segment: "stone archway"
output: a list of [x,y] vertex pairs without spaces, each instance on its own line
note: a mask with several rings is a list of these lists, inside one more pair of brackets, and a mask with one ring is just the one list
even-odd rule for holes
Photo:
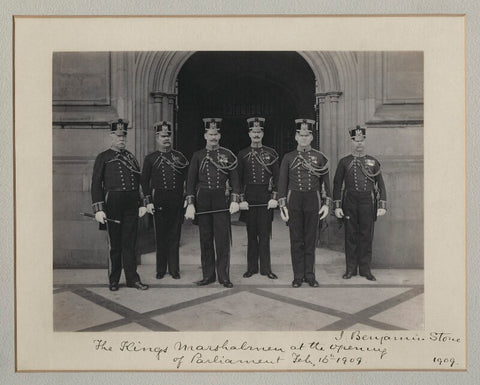
[[[316,145],[324,152],[331,162],[333,175],[335,165],[348,149],[349,142],[346,128],[351,127],[359,122],[359,116],[369,116],[363,110],[359,84],[358,63],[362,58],[351,52],[297,51],[298,55],[303,58],[313,72],[314,92],[311,109],[317,122]],[[133,127],[136,127],[136,154],[139,160],[155,149],[154,137],[150,131],[154,122],[160,120],[169,120],[174,122],[176,136],[177,131],[176,113],[178,97],[178,76],[183,66],[196,52],[142,52],[135,55],[134,93],[133,104]],[[335,248],[342,248],[342,235],[335,226],[331,226],[321,238],[321,242]]]
[[223,51],[221,52],[198,52],[191,56],[183,66],[178,77],[178,101],[179,105],[178,118],[178,148],[188,156],[204,145],[202,118],[211,116],[223,118],[223,124],[221,144],[236,153],[250,144],[246,126],[246,119],[253,116],[263,116],[266,120],[264,143],[275,148],[281,156],[295,147],[294,132],[294,119],[301,117],[314,118],[315,90],[315,79],[310,67],[297,52],[247,52]]
[[[334,165],[345,151],[347,140],[344,128],[352,126],[359,121],[358,84],[358,59],[354,53],[341,52],[298,51],[298,54],[302,56],[313,71],[315,78],[315,92],[316,96],[315,107],[317,114],[320,146]],[[178,75],[183,65],[195,52],[191,51],[177,51],[173,52],[141,52],[135,56],[134,97],[133,125],[136,129],[136,150],[137,156],[140,160],[155,147],[150,130],[154,121],[165,119],[174,121],[177,95],[177,81]]]

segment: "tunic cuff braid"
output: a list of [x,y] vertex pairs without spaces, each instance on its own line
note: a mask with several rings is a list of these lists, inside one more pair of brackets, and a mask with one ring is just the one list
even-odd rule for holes
[[105,211],[104,204],[103,200],[102,202],[96,202],[92,204],[92,206],[94,213],[101,211]]

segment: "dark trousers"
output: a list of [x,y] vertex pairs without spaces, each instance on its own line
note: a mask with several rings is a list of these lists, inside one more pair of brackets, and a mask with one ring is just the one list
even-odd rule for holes
[[106,212],[107,218],[119,220],[120,224],[108,222],[107,226],[110,246],[110,256],[109,279],[109,283],[118,283],[120,279],[122,268],[123,267],[127,284],[132,284],[140,280],[137,271],[136,254],[135,252],[136,248],[138,217],[138,203],[139,195],[138,191],[132,191],[124,192],[112,191],[107,193],[106,198]]
[[[211,214],[197,215],[200,235],[201,258],[203,277],[205,279],[216,278],[215,265],[218,274],[218,281],[222,283],[229,280],[230,252],[230,213],[228,211]],[[196,211],[198,212],[227,209],[227,202],[224,189],[208,189],[200,188],[197,193],[197,198]],[[215,264],[215,251],[217,256]]]
[[183,195],[176,191],[172,190],[153,190],[153,198],[155,210],[154,221],[155,219],[156,253],[156,272],[162,274],[167,273],[167,265],[169,274],[175,274],[179,273],[179,246],[183,216]]
[[346,268],[348,272],[356,273],[358,267],[360,275],[364,275],[370,272],[370,266],[372,254],[372,244],[374,228],[374,200],[372,192],[361,193],[349,191],[345,193],[343,203],[343,210],[345,217],[345,242]]
[[[259,269],[259,260],[260,262],[260,274],[267,274],[271,272],[270,249],[270,237],[272,218],[272,212],[265,207],[251,207],[245,212],[248,242],[247,255],[247,271],[254,273],[258,273]],[[267,204],[270,195],[268,191],[268,185],[252,185],[246,185],[245,195],[245,199],[250,205],[261,204]]]
[[315,279],[315,252],[318,222],[319,218],[319,211],[321,200],[320,195],[318,191],[303,192],[295,191],[289,191],[287,199],[287,205],[289,213],[289,225],[291,248],[291,255],[293,271],[295,280],[308,279],[306,280]]

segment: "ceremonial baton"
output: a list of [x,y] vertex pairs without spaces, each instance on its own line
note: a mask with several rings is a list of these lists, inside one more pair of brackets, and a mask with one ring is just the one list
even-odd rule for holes
[[210,211],[196,212],[195,215],[210,214],[224,212],[230,211],[230,209],[228,208],[226,209],[214,210]]
[[[95,218],[95,215],[90,213],[82,213],[84,212],[80,213],[80,215],[87,216],[85,217]],[[111,219],[105,218],[106,221],[115,223],[120,224],[122,223],[118,220]]]

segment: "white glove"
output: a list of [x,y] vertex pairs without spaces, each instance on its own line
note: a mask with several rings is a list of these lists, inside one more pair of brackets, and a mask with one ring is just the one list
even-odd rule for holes
[[153,215],[154,213],[154,207],[153,203],[149,203],[148,205],[147,203],[146,209],[148,213]]
[[268,202],[267,208],[270,209],[275,209],[278,205],[278,201],[274,199],[270,199]]
[[195,217],[195,206],[192,204],[188,204],[185,215],[185,219],[189,219],[193,220]]
[[319,212],[320,218],[318,219],[322,220],[327,216],[329,212],[329,208],[328,205],[324,205],[320,208]]
[[241,210],[249,210],[249,205],[247,201],[242,201],[241,203],[240,201],[239,208]]
[[287,207],[283,207],[281,208],[280,209],[280,213],[281,217],[284,222],[288,222],[289,218],[288,211]]
[[343,218],[344,216],[344,214],[342,208],[336,208],[335,211],[335,216],[339,219]]
[[378,217],[382,216],[386,214],[386,210],[382,208],[378,208],[380,209],[377,209],[377,217]]
[[233,214],[239,211],[239,204],[236,202],[231,202],[230,207],[230,214]]
[[138,215],[139,217],[143,217],[146,213],[147,212],[147,208],[143,206],[141,206],[140,208],[139,206]]
[[100,223],[103,224],[105,224],[106,216],[105,212],[103,211],[99,211],[95,213],[95,220]]

